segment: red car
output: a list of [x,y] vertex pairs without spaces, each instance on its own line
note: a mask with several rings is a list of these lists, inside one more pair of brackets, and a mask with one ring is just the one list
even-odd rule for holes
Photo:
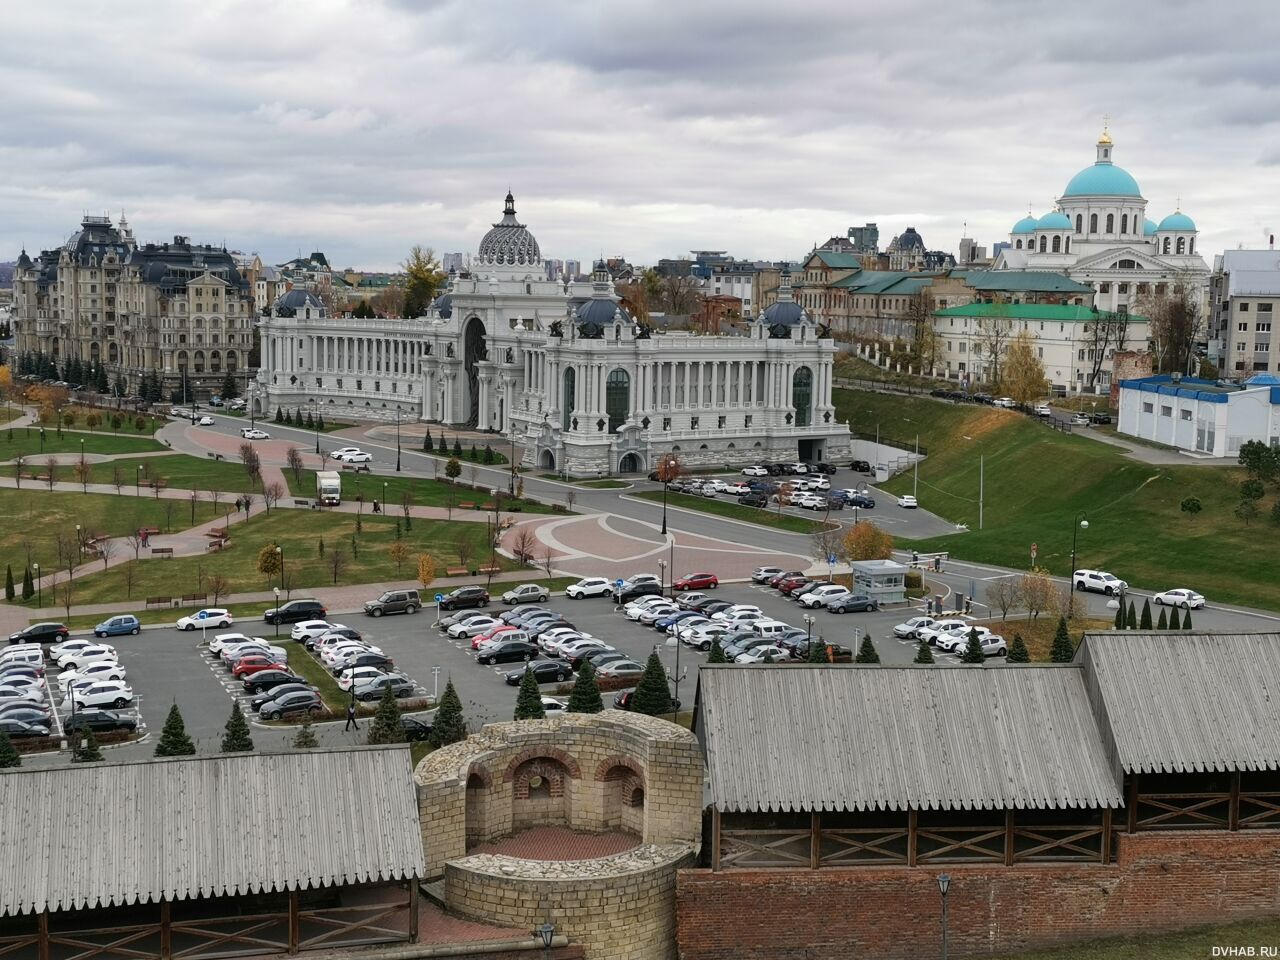
[[672,585],[674,589],[682,591],[704,589],[714,589],[718,587],[718,578],[712,573],[692,573],[676,580]]
[[257,672],[268,669],[279,669],[281,664],[264,656],[247,656],[240,659],[233,669],[232,674],[236,677],[244,677]]
[[494,627],[489,631],[478,635],[471,639],[471,650],[479,650],[481,645],[500,636],[505,633],[511,632],[517,629],[514,625],[506,624]]
[[807,582],[810,578],[802,574],[797,573],[793,573],[780,578],[776,586],[779,591],[786,594],[797,585],[803,582]]
[[769,578],[768,585],[773,588],[779,588],[783,581],[789,579],[803,577],[800,571],[791,571]]

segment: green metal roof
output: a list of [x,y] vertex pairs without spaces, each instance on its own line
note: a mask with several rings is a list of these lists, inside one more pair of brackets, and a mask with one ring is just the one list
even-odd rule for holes
[[864,271],[854,275],[835,282],[831,286],[844,288],[867,293],[882,293],[894,284],[908,277],[921,277],[932,278],[934,274],[911,273],[903,271]]
[[849,269],[862,270],[861,262],[855,255],[825,250],[818,250],[813,253],[827,266],[836,269]]
[[[949,317],[998,317],[1011,319],[1046,320],[1065,322],[1085,322],[1097,320],[1101,314],[1088,307],[1072,305],[1046,304],[978,303],[935,310],[934,316]],[[1130,314],[1129,319],[1136,322],[1145,322],[1146,318],[1135,314]]]
[[1073,280],[1060,273],[1045,271],[970,271],[963,276],[968,284],[979,290],[1057,292],[1090,294],[1094,291],[1090,286]]

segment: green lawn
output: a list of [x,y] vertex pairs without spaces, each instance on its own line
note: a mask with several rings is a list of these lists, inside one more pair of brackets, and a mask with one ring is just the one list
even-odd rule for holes
[[[744,506],[736,503],[671,492],[667,497],[668,506],[689,509],[782,530],[805,534],[810,534],[823,529],[823,522],[778,513],[775,509],[764,509]],[[631,495],[637,498],[660,503],[664,500],[662,491],[645,491]]]
[[7,461],[22,457],[26,458],[29,468],[39,465],[41,456],[56,453],[80,453],[82,439],[84,453],[113,455],[163,451],[169,448],[148,437],[107,434],[74,433],[66,430],[59,439],[55,430],[46,428],[42,451],[38,428],[32,427],[29,432],[24,428],[15,429],[11,440],[7,430],[0,430],[0,461]]
[[[485,523],[416,520],[403,537],[411,553],[399,571],[389,554],[396,521],[395,517],[363,515],[357,557],[351,556],[357,518],[351,514],[287,510],[277,510],[268,516],[258,511],[247,524],[236,524],[231,531],[231,546],[220,552],[201,556],[169,559],[144,557],[138,562],[131,591],[122,566],[76,579],[75,603],[93,603],[207,592],[207,578],[215,573],[228,577],[230,593],[268,590],[279,583],[279,577],[268,578],[256,570],[258,552],[268,543],[279,543],[284,553],[286,577],[294,592],[334,584],[331,562],[334,549],[340,549],[346,562],[337,579],[338,584],[378,583],[415,578],[417,553],[428,553],[436,557],[437,576],[443,576],[446,567],[459,564],[459,543],[466,545],[471,569],[487,564],[490,556]],[[518,569],[514,562],[497,555],[496,562],[503,569]],[[178,503],[184,525],[187,519],[187,504]],[[134,498],[120,498],[117,503],[131,503]],[[324,540],[325,556],[320,555],[320,540]]]
[[1203,960],[1212,956],[1212,947],[1228,946],[1260,948],[1264,946],[1273,948],[1280,944],[1280,918],[1268,918],[1157,935],[1145,933],[1140,936],[1089,941],[1078,945],[1011,954],[993,955],[989,960],[1148,960],[1153,957],[1162,960]]
[[[482,486],[477,490],[467,486],[466,467],[456,486],[444,480],[374,475],[341,470],[344,501],[355,501],[361,494],[369,505],[375,499],[389,502],[393,515],[400,515],[403,494],[407,491],[411,494],[413,505],[420,506],[446,507],[451,501],[456,509],[458,503],[488,503],[490,487]],[[292,496],[315,498],[315,471],[307,470],[300,471],[300,479],[295,478],[293,471],[286,469],[284,473]],[[534,513],[551,513],[551,507],[528,499],[519,501],[519,512]],[[500,487],[502,509],[505,513],[512,509],[505,484]]]
[[[421,439],[417,442],[416,446],[409,443],[402,443],[403,449],[408,450],[412,449],[414,452],[437,457],[446,460],[456,455],[463,465],[469,462],[470,451],[473,445],[470,443],[462,445],[460,455],[454,453],[452,440],[449,444],[449,452],[443,453],[439,451],[439,432],[432,432],[433,450],[423,450]],[[477,458],[475,462],[487,466],[507,465],[509,460],[499,449],[499,445],[505,446],[505,441],[495,438],[496,443],[491,443],[490,447],[493,453],[493,464],[483,464],[483,459],[484,444],[474,444],[477,454]]]
[[[118,467],[125,490],[134,488],[139,478],[144,484],[153,477],[162,478],[168,488],[197,489],[207,498],[208,492],[215,489],[222,493],[260,492],[258,486],[251,483],[241,463],[237,460],[223,460],[203,459],[183,454],[174,454],[170,456],[133,459],[124,459],[91,465],[90,483],[112,483]],[[61,479],[74,480],[74,465],[58,469]]]
[[[1258,549],[1259,540],[1275,533],[1266,518],[1277,495],[1273,488],[1262,503],[1262,518],[1247,526],[1233,515],[1243,469],[1196,466],[1155,466],[1134,461],[1117,448],[1083,436],[1057,433],[1019,414],[988,407],[949,404],[928,399],[836,390],[837,415],[859,432],[874,434],[878,421],[883,435],[913,442],[917,430],[929,454],[919,468],[920,505],[953,522],[969,524],[969,533],[912,542],[920,550],[947,550],[957,557],[1018,568],[1029,566],[1031,544],[1038,544],[1037,563],[1058,576],[1069,573],[1075,518],[1084,514],[1090,526],[1077,532],[1077,567],[1105,569],[1141,588],[1160,590],[1186,585],[1214,600],[1280,608],[1280,552]],[[985,456],[985,529],[978,530],[979,456]],[[911,493],[912,476],[905,472],[882,486],[890,494]],[[1199,497],[1204,511],[1193,520],[1180,511],[1180,502],[1187,496]]]
[[[19,585],[30,546],[30,560],[49,572],[58,566],[57,539],[60,533],[68,542],[75,544],[75,524],[81,524],[83,533],[122,536],[144,526],[175,530],[187,527],[190,521],[190,506],[178,501],[157,501],[145,498],[49,491],[25,485],[22,490],[0,489],[0,544],[5,560],[14,570],[15,582]],[[215,516],[209,503],[197,504],[196,522],[203,522]],[[51,606],[50,597],[43,598]],[[120,596],[103,599],[124,599]]]

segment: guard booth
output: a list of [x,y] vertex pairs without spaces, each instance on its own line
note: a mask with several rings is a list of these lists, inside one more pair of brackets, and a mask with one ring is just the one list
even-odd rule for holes
[[905,576],[909,567],[891,560],[869,560],[867,561],[856,561],[851,564],[854,592],[865,594],[882,605],[906,602]]

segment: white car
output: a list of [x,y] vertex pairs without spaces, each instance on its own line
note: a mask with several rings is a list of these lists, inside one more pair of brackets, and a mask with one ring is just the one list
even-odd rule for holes
[[725,485],[723,492],[728,495],[735,496],[742,496],[751,493],[751,488],[745,482],[733,482]]
[[301,621],[291,626],[290,639],[297,641],[304,641],[317,638],[337,629],[342,629],[343,625],[317,619]]
[[15,690],[22,691],[34,692],[40,700],[44,698],[44,682],[42,678],[24,674],[12,674],[0,679],[0,686],[11,691]]
[[1078,570],[1073,573],[1072,582],[1075,590],[1098,592],[1110,596],[1127,591],[1128,587],[1126,582],[1105,571],[1089,570]]
[[993,400],[993,405],[1001,408],[1012,409],[1016,407],[1016,402],[1013,398],[1007,397],[1000,397]]
[[480,616],[451,626],[447,632],[449,636],[456,639],[471,638],[487,632],[496,627],[505,625],[505,621],[493,616]]
[[[65,655],[75,653],[87,647],[104,646],[93,639],[83,638],[71,638],[53,646],[49,649],[49,658],[55,662]],[[20,648],[16,646],[7,648],[4,652],[9,654],[25,647]],[[38,645],[30,645],[39,650]]]
[[550,697],[544,696],[541,698],[544,711],[547,716],[557,716],[567,712],[567,701]]
[[349,668],[343,671],[336,680],[338,687],[344,691],[349,691],[353,683],[360,683],[380,676],[385,672],[378,668],[370,666],[358,666],[360,667]]
[[741,471],[742,476],[755,477],[765,477],[769,476],[769,471],[764,467],[756,465],[746,466]]
[[1042,417],[1052,417],[1052,410],[1049,404],[1045,403],[1040,403],[1035,406],[1034,411],[1037,416]]
[[288,655],[284,647],[267,644],[250,643],[239,645],[233,648],[226,648],[221,655],[222,662],[231,670],[240,659],[252,656],[262,656],[281,664],[287,663]]
[[84,688],[72,690],[71,698],[76,709],[91,707],[105,707],[119,709],[134,701],[134,694],[130,687],[122,681],[101,681]]
[[730,628],[717,624],[688,629],[687,631],[682,631],[678,638],[684,644],[700,650],[710,650],[713,642],[717,639],[721,640],[730,633]]
[[652,626],[659,620],[676,613],[680,612],[681,608],[674,604],[666,605],[654,605],[641,612],[637,618],[638,622],[648,626]]
[[[983,650],[984,656],[1003,656],[1007,654],[1007,647],[1003,637],[992,633],[989,629],[982,627],[972,627],[971,630],[976,630],[979,642]],[[968,643],[970,630],[944,635],[937,640],[939,649],[958,654],[964,651]]]
[[234,621],[233,616],[225,608],[204,608],[193,614],[179,618],[176,623],[177,629],[191,631],[200,628],[216,627],[223,628],[231,626]]
[[1177,588],[1157,593],[1152,600],[1158,605],[1167,605],[1179,607],[1186,609],[1197,609],[1205,607],[1205,597],[1187,588]]
[[808,478],[809,489],[817,491],[829,491],[831,487],[830,481],[826,475],[815,475]]
[[939,636],[957,631],[966,631],[970,625],[969,621],[951,618],[938,620],[928,626],[917,629],[916,634],[918,639],[926,641],[931,645],[935,645]]
[[825,500],[817,494],[805,491],[793,495],[791,499],[791,505],[797,507],[807,509],[818,509],[825,506]]
[[830,601],[848,594],[851,592],[848,588],[837,584],[829,584],[817,588],[802,595],[799,599],[800,605],[809,608],[816,608],[820,606],[824,606]]
[[923,615],[910,618],[906,621],[893,627],[892,632],[897,637],[907,639],[916,638],[919,630],[929,627],[937,622],[935,618]]
[[643,583],[660,583],[658,575],[646,574],[637,574],[625,579],[624,587],[631,586]]
[[536,603],[548,601],[550,597],[549,589],[537,584],[523,584],[503,593],[501,598],[504,603],[512,604],[529,603]]
[[373,458],[370,453],[354,448],[343,448],[333,453],[332,458],[340,462],[351,463],[367,463],[372,462]]
[[215,425],[215,421],[213,417],[205,415],[198,418],[195,425],[202,426],[211,426]]
[[712,619],[719,621],[727,621],[742,613],[762,613],[761,608],[753,604],[734,604],[712,615]]
[[226,647],[237,644],[248,643],[258,643],[265,646],[267,642],[264,638],[256,637],[251,637],[242,633],[228,633],[216,635],[209,643],[208,648],[209,654],[220,655]]
[[242,428],[241,433],[242,439],[253,440],[265,440],[270,439],[269,433],[257,428]]
[[666,629],[667,634],[678,635],[683,631],[687,629],[704,627],[716,623],[710,618],[699,615],[694,617],[689,617],[670,625]]
[[103,644],[96,644],[87,646],[76,652],[64,655],[57,660],[58,666],[64,670],[80,668],[90,663],[107,660],[106,661],[118,662],[118,653],[113,647]]
[[560,659],[571,660],[588,651],[597,652],[609,652],[613,650],[612,646],[594,638],[584,638],[584,639],[563,643],[558,647],[558,655]]
[[743,664],[785,662],[792,659],[791,653],[783,647],[772,645],[761,645],[736,657],[734,662]]
[[623,608],[625,614],[631,619],[636,619],[640,612],[653,606],[676,606],[673,602],[664,597],[655,595],[648,595],[629,602]]
[[30,686],[4,683],[0,685],[0,703],[15,701],[38,703],[44,699],[43,686]]
[[754,623],[764,620],[769,619],[765,614],[759,612],[747,611],[743,611],[726,620],[718,621],[729,630],[750,629]]
[[913,495],[904,495],[899,497],[897,503],[900,508],[904,508],[913,509],[918,507],[918,503],[917,498]]
[[64,689],[76,680],[124,680],[127,674],[125,668],[116,662],[106,660],[88,664],[79,670],[69,670],[59,673],[57,678],[60,684]]
[[321,661],[331,670],[343,663],[352,656],[364,653],[374,653],[382,655],[385,653],[379,648],[371,645],[351,643],[352,644],[327,648],[320,655]]
[[612,581],[601,577],[586,577],[573,584],[569,585],[566,590],[566,595],[574,600],[589,597],[610,596],[613,591]]

